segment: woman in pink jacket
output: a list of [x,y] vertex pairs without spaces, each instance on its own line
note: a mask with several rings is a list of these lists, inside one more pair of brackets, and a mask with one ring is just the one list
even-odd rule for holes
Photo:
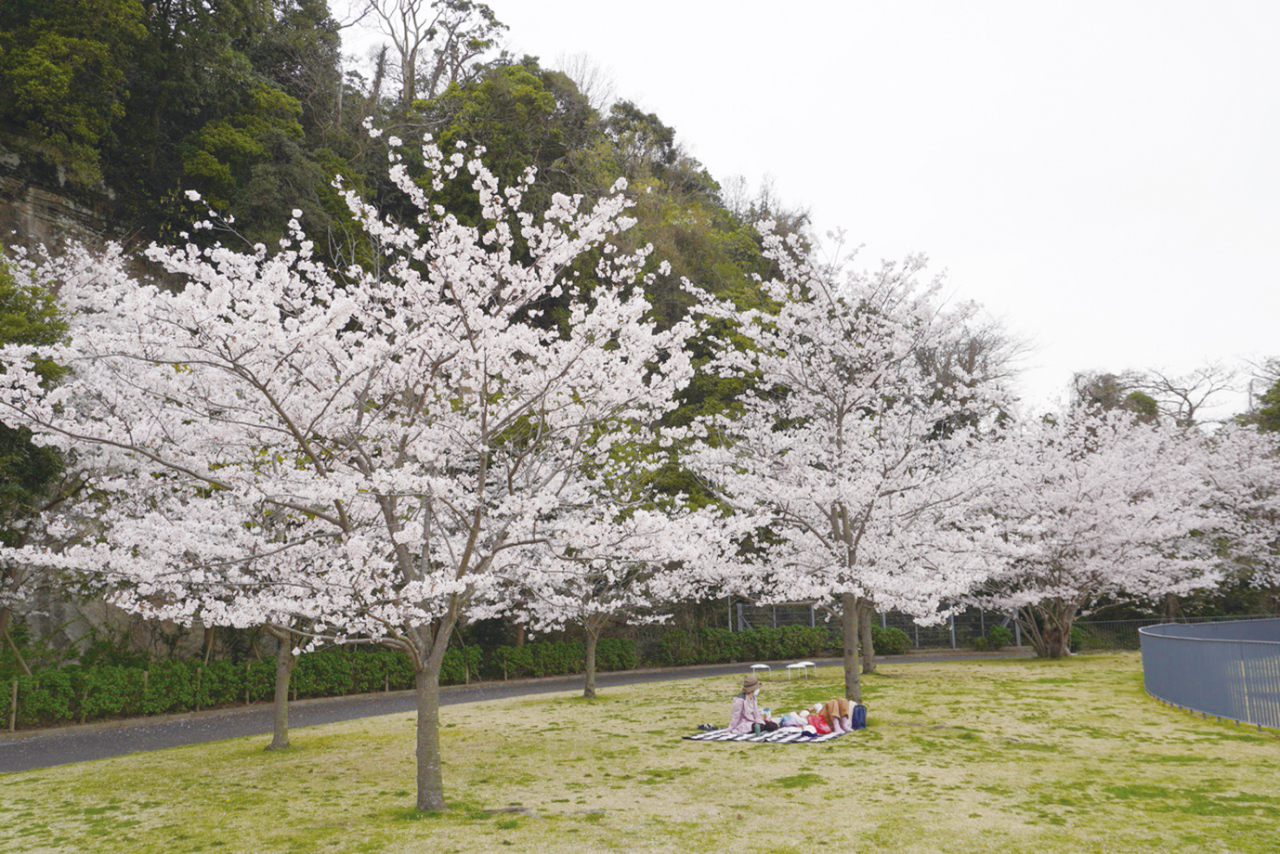
[[771,731],[777,729],[779,725],[762,712],[758,704],[758,695],[762,685],[753,673],[744,680],[742,692],[733,699],[729,727],[729,731],[736,734],[748,733],[754,731]]

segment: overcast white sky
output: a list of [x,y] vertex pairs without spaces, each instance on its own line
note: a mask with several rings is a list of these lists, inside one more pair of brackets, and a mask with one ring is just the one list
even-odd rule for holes
[[[1024,362],[1022,392],[1035,402],[1064,397],[1073,371],[1157,367],[1183,373],[1207,362],[1280,355],[1280,2],[1025,2],[919,2],[656,0],[624,4],[599,0],[488,0],[500,20],[508,25],[507,47],[555,66],[557,58],[586,53],[614,80],[617,95],[658,114],[718,180],[741,174],[754,184],[769,175],[783,201],[810,209],[820,232],[843,227],[865,266],[915,250],[928,253],[933,270],[946,270],[953,299],[975,299],[1036,347]],[[1243,396],[1223,403],[1243,409]]]

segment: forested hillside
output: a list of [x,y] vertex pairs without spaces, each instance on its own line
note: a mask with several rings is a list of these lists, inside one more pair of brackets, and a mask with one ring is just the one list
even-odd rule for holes
[[[326,0],[11,0],[0,6],[0,142],[7,167],[26,181],[75,196],[107,197],[111,237],[138,242],[174,239],[207,211],[186,196],[195,190],[250,243],[275,241],[295,208],[303,210],[308,232],[329,261],[363,251],[332,183],[337,175],[381,205],[398,204],[384,173],[389,135],[413,142],[429,132],[446,150],[459,143],[485,146],[487,162],[505,183],[530,166],[538,168],[537,192],[601,196],[619,176],[627,178],[639,203],[633,240],[651,242],[673,265],[672,281],[683,275],[720,291],[742,290],[748,274],[762,270],[758,241],[747,224],[763,214],[779,215],[798,228],[805,217],[741,201],[727,208],[716,181],[678,145],[675,130],[627,101],[593,102],[571,78],[531,57],[516,59],[497,49],[504,27],[483,4],[452,0],[431,4],[435,28],[393,32],[383,53],[344,71],[340,25]],[[388,135],[376,140],[364,130],[368,122]],[[663,310],[679,312],[674,290]]]

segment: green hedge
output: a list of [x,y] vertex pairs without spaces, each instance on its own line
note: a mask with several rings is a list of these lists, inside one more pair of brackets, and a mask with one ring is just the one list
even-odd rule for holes
[[496,670],[505,678],[520,677],[537,677],[568,674],[582,671],[585,665],[585,650],[582,642],[572,641],[529,643],[519,647],[501,646],[494,649],[491,655]]
[[[538,677],[582,673],[585,668],[585,647],[582,641],[549,641],[528,643],[520,647],[500,646],[493,649],[486,658],[485,673],[496,678]],[[639,657],[634,640],[617,638],[600,638],[596,645],[596,668],[598,672],[633,669],[639,665]]]
[[[276,669],[273,658],[236,664],[231,662],[163,661],[145,668],[108,665],[41,669],[30,677],[19,677],[18,724],[24,728],[130,716],[166,714],[220,706],[272,700]],[[631,670],[640,665],[662,666],[817,658],[829,653],[840,637],[825,627],[790,626],[737,632],[711,627],[690,631],[669,628],[641,655],[634,639],[602,638],[597,644],[597,671]],[[328,649],[300,656],[290,682],[293,698],[310,698],[413,688],[414,674],[410,659],[400,651],[371,647]],[[484,676],[492,678],[538,677],[580,673],[584,668],[584,645],[580,640],[531,642],[520,647],[502,646],[487,650],[477,646],[448,648],[441,669],[441,685],[460,684]],[[877,652],[892,654],[910,646],[905,632],[872,626]]]
[[[111,718],[184,712],[204,708],[271,700],[275,689],[275,665],[274,658],[238,664],[227,661],[204,662],[175,660],[153,663],[147,668],[106,665],[41,669],[30,676],[18,676],[17,724],[22,727],[38,727]],[[291,678],[292,696],[302,698],[413,688],[414,676],[411,660],[396,650],[360,648],[349,650],[339,648],[301,655]],[[478,674],[481,655],[479,648],[468,648],[465,656],[470,666],[470,674],[464,674],[464,653],[458,649],[448,649],[441,673],[442,684],[460,683]],[[11,694],[5,689],[3,707],[7,713]]]
[[872,645],[877,655],[899,655],[907,653],[912,645],[910,636],[904,631],[896,627],[882,627],[873,624],[871,628],[872,640]]
[[831,639],[831,634],[826,627],[788,626],[777,628],[763,628],[735,633],[723,628],[703,628],[693,632],[673,628],[662,633],[653,664],[668,666],[734,662],[738,661],[813,658],[823,656]]
[[975,648],[980,651],[997,651],[1014,643],[1014,634],[1006,626],[994,625],[987,631],[986,635],[977,638],[974,643]]

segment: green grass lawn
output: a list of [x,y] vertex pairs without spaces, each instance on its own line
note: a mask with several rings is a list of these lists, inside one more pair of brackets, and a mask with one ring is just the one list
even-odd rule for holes
[[[1007,852],[1275,852],[1280,846],[1280,741],[1275,734],[1204,719],[1164,706],[1144,695],[1137,654],[1082,656],[1063,661],[1024,660],[884,665],[880,674],[865,678],[871,728],[823,745],[716,744],[682,741],[698,722],[725,720],[740,679],[724,677],[609,690],[595,703],[565,694],[447,707],[442,711],[446,794],[453,806],[443,814],[414,813],[413,717],[403,714],[294,731],[292,750],[264,753],[265,736],[0,776],[0,850],[7,852],[420,852],[530,851]],[[815,679],[767,682],[762,704],[784,711],[838,694],[841,673],[823,668]]]

